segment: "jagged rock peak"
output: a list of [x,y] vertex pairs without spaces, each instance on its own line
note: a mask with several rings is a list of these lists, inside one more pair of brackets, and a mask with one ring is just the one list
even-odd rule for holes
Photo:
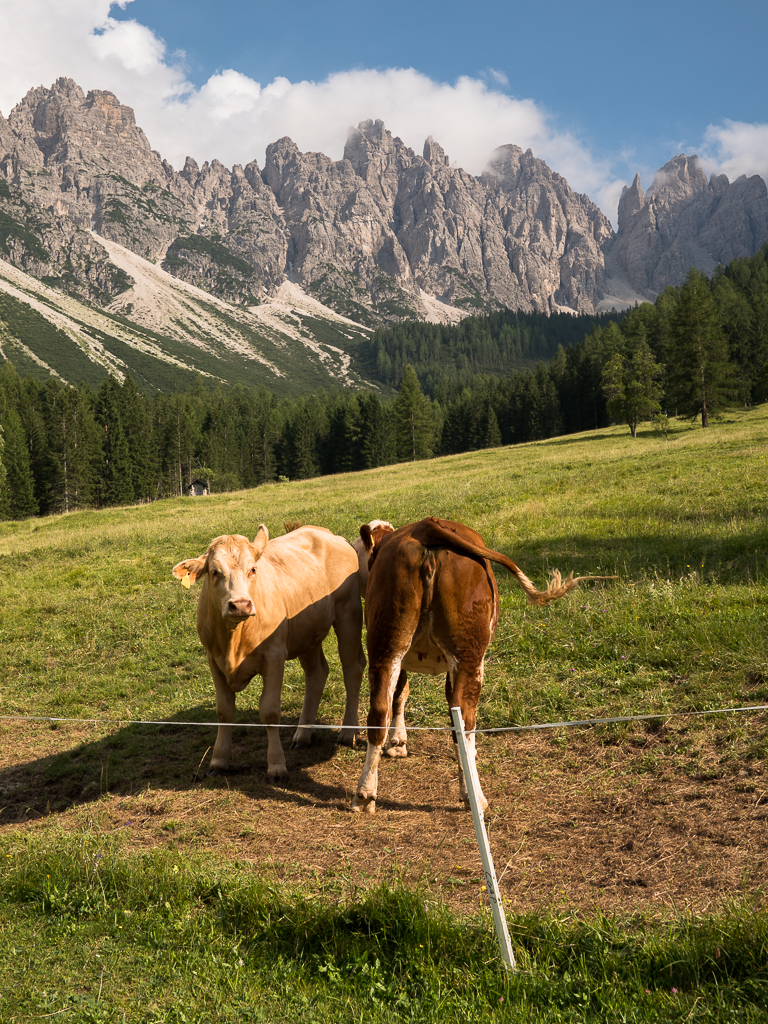
[[430,164],[441,166],[450,166],[450,161],[443,149],[430,135],[425,141],[423,149],[423,158]]
[[670,198],[680,197],[707,190],[708,182],[697,155],[690,156],[679,154],[669,161],[655,173],[653,182],[646,194],[647,199],[664,194]]
[[502,189],[511,191],[536,178],[553,180],[553,172],[544,161],[534,157],[530,148],[524,152],[519,146],[508,144],[496,148],[483,172],[483,177],[495,179]]
[[377,119],[364,121],[349,131],[344,151],[344,159],[350,162],[357,175],[365,180],[380,176],[388,168],[402,167],[411,164],[415,154],[397,136],[393,137],[382,121]]
[[667,286],[682,283],[692,265],[710,275],[718,263],[726,264],[735,258],[752,255],[768,238],[768,196],[764,180],[757,175],[730,183],[726,175],[712,175],[709,182],[697,157],[679,154],[658,170],[643,200],[637,176],[631,189],[624,189],[619,206],[619,230],[611,249],[611,256],[636,291],[652,299]]
[[619,231],[622,227],[627,225],[632,216],[641,210],[644,204],[644,196],[639,173],[637,173],[631,186],[624,186],[621,195],[618,206],[618,217]]

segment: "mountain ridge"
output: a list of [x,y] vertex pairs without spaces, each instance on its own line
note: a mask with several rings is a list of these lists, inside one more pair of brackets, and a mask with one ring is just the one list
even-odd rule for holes
[[[254,330],[281,333],[288,321],[272,321],[280,302],[301,306],[300,322],[318,319],[339,341],[311,351],[305,334],[289,339],[335,367],[346,344],[343,333],[411,319],[454,322],[462,316],[506,308],[549,313],[563,310],[592,313],[651,300],[668,284],[681,284],[692,264],[707,272],[736,255],[752,255],[768,237],[768,191],[762,178],[706,177],[697,158],[679,155],[662,167],[644,194],[639,176],[621,194],[618,232],[588,196],[574,192],[563,177],[532,153],[512,144],[500,146],[477,178],[451,163],[438,141],[428,136],[420,156],[374,119],[351,129],[340,161],[318,153],[302,153],[287,136],[268,146],[263,169],[255,160],[229,169],[216,159],[199,166],[189,156],[178,172],[153,149],[130,109],[108,91],[82,89],[72,79],[60,78],[49,88],[32,88],[6,119],[0,113],[0,258],[46,285],[107,311],[113,308],[147,326],[151,304],[147,292],[139,302],[129,253],[160,267],[175,279],[224,304],[235,323],[243,310]],[[247,352],[260,352],[259,343],[248,343]]]

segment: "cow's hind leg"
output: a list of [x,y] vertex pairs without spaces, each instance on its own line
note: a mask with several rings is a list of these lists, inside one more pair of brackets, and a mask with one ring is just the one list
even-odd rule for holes
[[[236,695],[228,684],[225,676],[218,667],[213,659],[209,657],[209,664],[215,688],[216,698],[216,710],[219,723],[230,723],[234,722]],[[226,771],[229,767],[231,754],[232,728],[231,724],[219,724],[216,740],[209,768],[211,775]]]
[[312,742],[319,704],[322,697],[329,673],[329,667],[321,646],[319,645],[311,651],[299,656],[299,660],[305,675],[305,690],[303,706],[299,719],[299,724],[293,738],[292,749],[303,749],[309,746]]
[[354,747],[359,728],[359,697],[366,661],[362,645],[362,614],[359,599],[355,594],[354,602],[356,606],[346,614],[339,615],[334,625],[343,675],[346,697],[344,717],[338,739],[340,743]]
[[371,700],[367,722],[368,726],[368,739],[366,760],[352,804],[352,812],[374,813],[378,787],[378,767],[391,719],[392,706],[394,694],[401,675],[400,666],[402,658],[398,657],[383,671],[379,673],[379,681],[375,683],[372,672],[370,677]]
[[[474,731],[476,724],[476,710],[483,679],[483,662],[481,661],[477,669],[467,670],[459,664],[452,665],[446,679],[446,695],[449,707],[460,707],[464,724],[469,764],[476,766],[476,748]],[[460,800],[469,808],[469,795],[457,745],[457,740],[454,733],[454,747],[458,763]],[[488,803],[480,787],[478,777],[478,802],[483,811],[487,809]]]
[[407,735],[404,717],[405,706],[409,695],[409,685],[406,672],[401,670],[393,697],[392,716],[392,722],[389,732],[387,743],[383,752],[387,757],[407,757]]

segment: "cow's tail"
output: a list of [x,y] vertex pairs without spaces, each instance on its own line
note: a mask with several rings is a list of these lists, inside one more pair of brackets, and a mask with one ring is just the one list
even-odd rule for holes
[[525,593],[530,604],[542,607],[548,606],[552,601],[559,600],[584,581],[616,579],[616,576],[586,576],[574,577],[572,571],[564,581],[559,570],[555,569],[551,570],[551,578],[545,591],[538,590],[532,582],[513,561],[502,554],[486,548],[482,553],[483,557],[502,566],[515,576],[518,583]]
[[511,571],[526,595],[529,603],[542,607],[548,606],[550,602],[562,598],[579,584],[583,579],[593,577],[580,577],[574,579],[572,571],[564,581],[559,570],[553,568],[551,579],[545,591],[538,590],[529,578],[513,562],[509,566],[504,562],[499,562]]
[[546,590],[540,591],[513,561],[501,553],[488,548],[482,542],[482,538],[476,533],[477,541],[459,534],[454,524],[441,521],[433,517],[421,522],[414,534],[423,544],[430,546],[444,546],[461,554],[484,558],[502,566],[515,576],[518,583],[525,593],[529,602],[534,605],[544,607],[563,597],[582,582],[593,580],[615,579],[617,576],[588,576],[574,577],[572,571],[564,581],[559,570],[554,569]]

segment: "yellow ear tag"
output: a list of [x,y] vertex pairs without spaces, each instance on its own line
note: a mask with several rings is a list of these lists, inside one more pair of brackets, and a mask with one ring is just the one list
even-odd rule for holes
[[182,586],[186,588],[186,589],[190,589],[192,585],[189,572],[181,580]]

